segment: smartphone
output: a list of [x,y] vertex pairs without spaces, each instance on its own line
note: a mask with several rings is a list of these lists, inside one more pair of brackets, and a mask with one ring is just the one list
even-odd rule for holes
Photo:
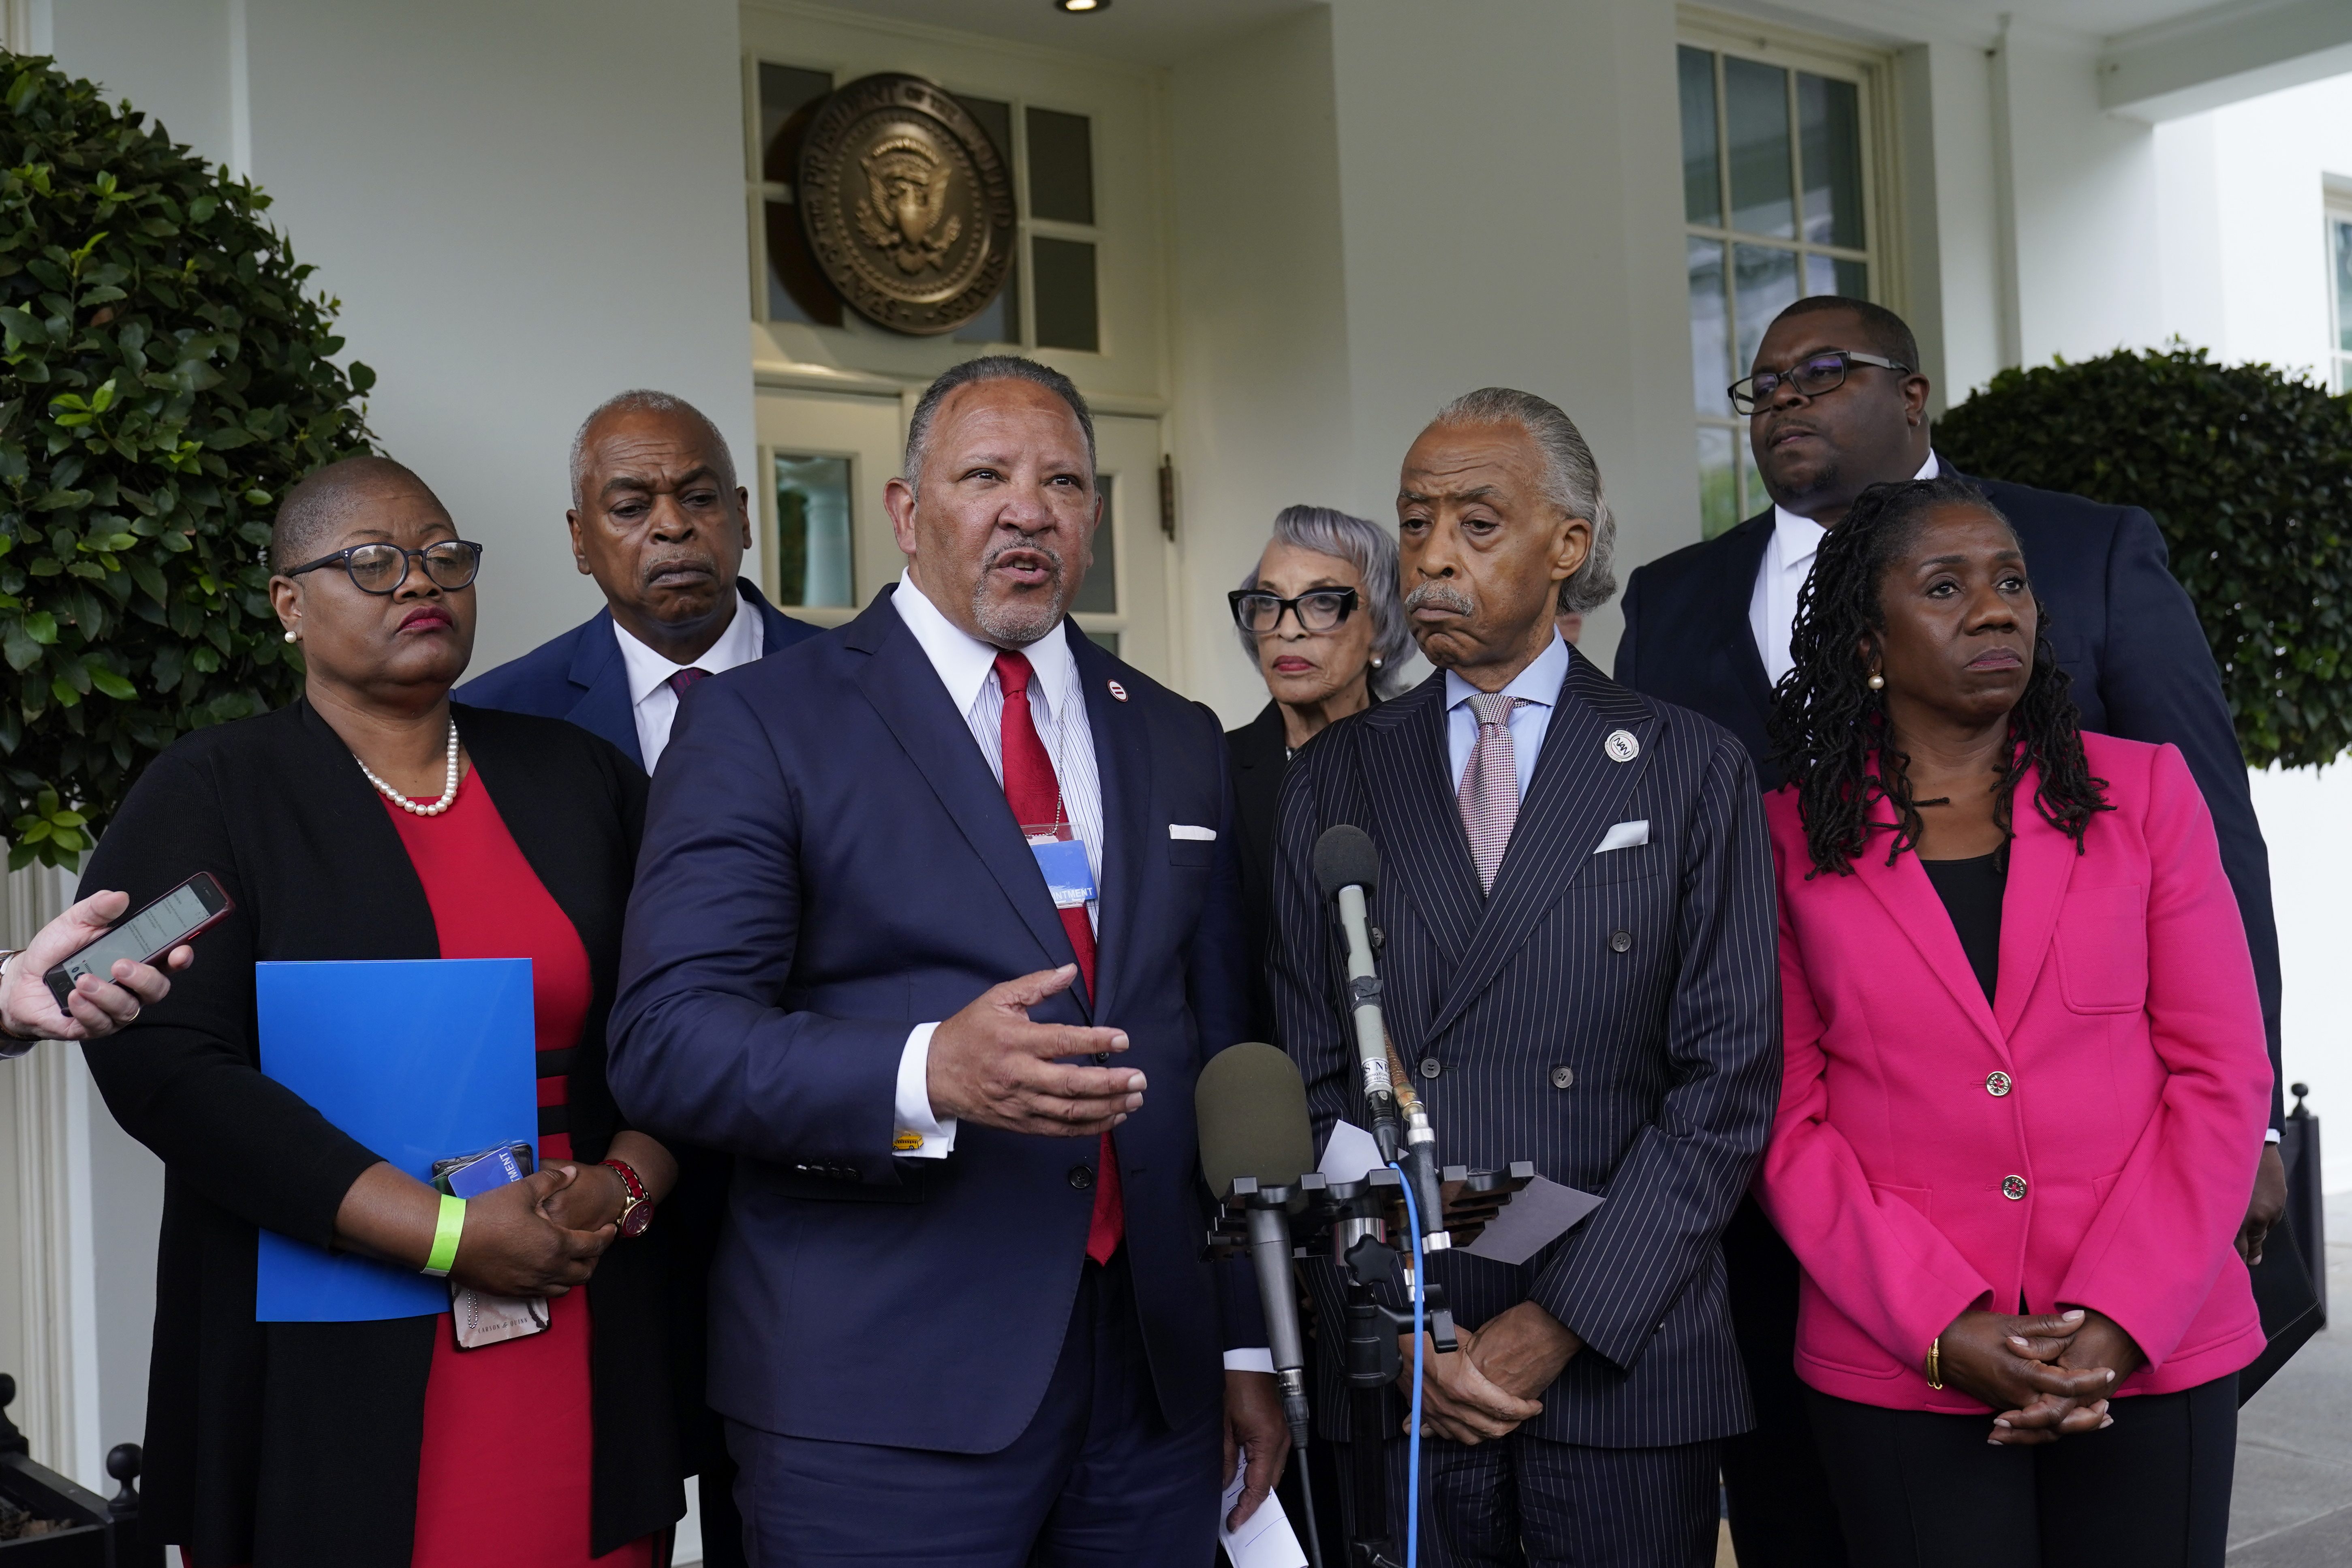
[[77,978],[86,973],[110,983],[112,964],[124,958],[146,964],[157,964],[174,949],[216,925],[235,909],[234,903],[211,873],[200,872],[123,920],[47,973],[44,978],[64,1012]]
[[476,1153],[442,1159],[433,1164],[433,1184],[445,1193],[463,1198],[470,1198],[532,1175],[535,1168],[534,1153],[530,1142],[517,1142]]

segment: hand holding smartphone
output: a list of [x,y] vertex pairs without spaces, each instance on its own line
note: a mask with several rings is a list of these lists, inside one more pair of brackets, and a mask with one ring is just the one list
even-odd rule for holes
[[[169,968],[184,968],[194,959],[184,943],[225,917],[234,905],[212,877],[200,874],[126,920],[121,918],[129,900],[120,891],[100,891],[80,900],[44,927],[19,954],[8,960],[0,987],[0,1034],[16,1040],[91,1040],[112,1034],[170,993]],[[141,966],[118,981],[112,972],[117,962],[125,958]],[[173,931],[151,929],[173,923],[176,916],[188,916],[186,927]],[[163,910],[164,918],[142,927],[140,918]],[[78,991],[75,982],[87,973],[93,986]],[[16,1054],[0,1046],[0,1055]]]
[[236,906],[210,873],[200,872],[115,925],[49,969],[44,977],[62,1011],[67,1009],[77,980],[86,973],[110,982],[114,963],[124,958],[151,967],[226,917]]

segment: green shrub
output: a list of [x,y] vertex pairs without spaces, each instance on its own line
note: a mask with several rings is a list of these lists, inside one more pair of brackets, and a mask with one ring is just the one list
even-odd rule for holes
[[2145,508],[2154,516],[2170,550],[2172,569],[2194,602],[2221,672],[2246,758],[2254,765],[2315,766],[2333,762],[2352,743],[2352,401],[2262,364],[2223,366],[2177,342],[2166,349],[2002,373],[1937,425],[1937,450],[1965,472]]
[[300,666],[267,603],[267,523],[281,491],[319,464],[371,448],[359,399],[374,379],[365,365],[336,366],[335,300],[303,294],[310,272],[261,217],[268,197],[206,164],[126,105],[110,108],[94,84],[63,76],[45,59],[0,56],[0,72],[11,70],[0,134],[0,651],[15,679],[14,700],[0,703],[0,822],[14,824],[9,863],[72,865],[149,759],[184,731],[279,705],[299,690]]

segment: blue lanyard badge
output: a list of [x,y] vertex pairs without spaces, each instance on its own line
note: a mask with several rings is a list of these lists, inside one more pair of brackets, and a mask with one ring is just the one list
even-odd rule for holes
[[1057,910],[1083,908],[1097,896],[1084,841],[1070,837],[1067,826],[1054,826],[1024,834]]

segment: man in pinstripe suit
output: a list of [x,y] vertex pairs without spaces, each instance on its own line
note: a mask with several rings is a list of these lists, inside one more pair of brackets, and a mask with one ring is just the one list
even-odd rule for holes
[[[1713,722],[1616,686],[1557,637],[1552,616],[1607,599],[1613,527],[1589,448],[1559,409],[1528,394],[1490,388],[1449,404],[1407,455],[1399,498],[1402,584],[1415,637],[1439,673],[1402,698],[1335,725],[1295,761],[1280,812],[1273,987],[1283,1041],[1305,1071],[1318,1133],[1359,1115],[1340,952],[1310,870],[1313,843],[1331,825],[1355,824],[1379,844],[1384,872],[1371,901],[1391,1036],[1432,1114],[1445,1161],[1488,1168],[1528,1158],[1546,1177],[1605,1196],[1592,1216],[1517,1268],[1447,1252],[1430,1261],[1464,1328],[1460,1353],[1428,1360],[1422,1536],[1431,1561],[1450,1564],[1698,1565],[1713,1562],[1719,1443],[1748,1426],[1749,1405],[1728,1318],[1719,1240],[1769,1134],[1781,1073],[1772,868],[1750,762],[1738,742]],[[1405,1443],[1389,1442],[1392,1527],[1402,1540]],[[1327,1318],[1339,1308],[1337,1276],[1325,1268],[1317,1290]],[[1336,1375],[1324,1383],[1327,1424],[1344,1431]]]

